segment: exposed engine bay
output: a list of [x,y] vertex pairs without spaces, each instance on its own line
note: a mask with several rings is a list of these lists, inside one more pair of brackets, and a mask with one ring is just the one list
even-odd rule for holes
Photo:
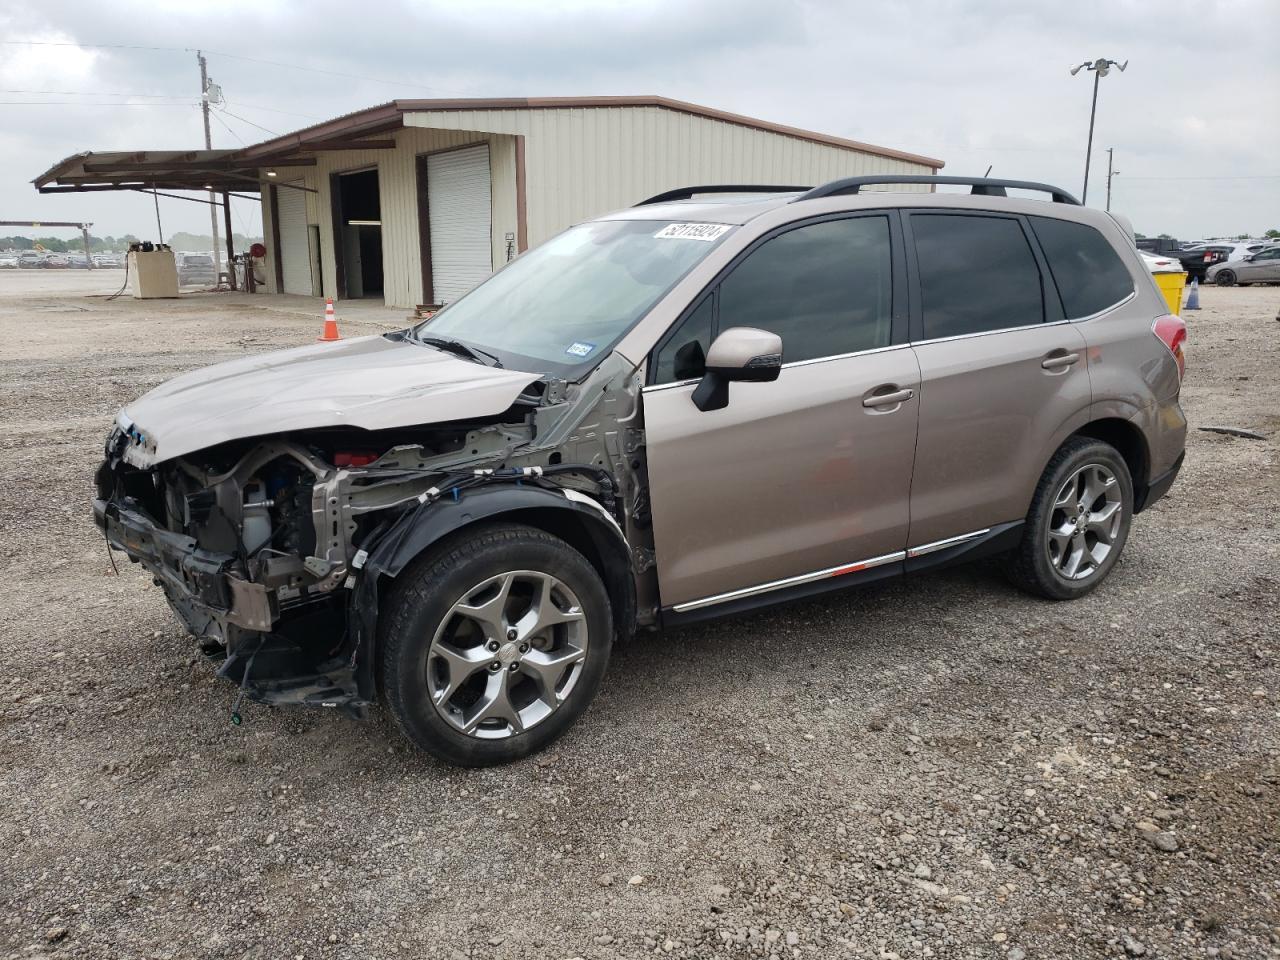
[[146,567],[206,654],[220,662],[219,674],[239,685],[244,696],[261,702],[307,704],[359,711],[376,697],[373,661],[380,587],[450,531],[498,512],[533,511],[587,551],[607,554],[610,568],[623,571],[610,586],[621,632],[655,621],[657,605],[652,569],[638,576],[636,557],[653,556],[645,486],[644,439],[639,417],[639,382],[632,368],[615,355],[583,386],[545,379],[532,382],[509,409],[493,416],[449,423],[371,430],[334,426],[233,440],[156,462],[146,425],[122,415],[111,435],[97,479],[96,518],[111,545]]

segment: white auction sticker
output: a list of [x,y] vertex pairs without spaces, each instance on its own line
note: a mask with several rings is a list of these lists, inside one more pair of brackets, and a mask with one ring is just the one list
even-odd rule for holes
[[655,234],[655,238],[666,239],[688,239],[708,242],[712,242],[728,231],[730,227],[726,225],[703,223],[672,223]]

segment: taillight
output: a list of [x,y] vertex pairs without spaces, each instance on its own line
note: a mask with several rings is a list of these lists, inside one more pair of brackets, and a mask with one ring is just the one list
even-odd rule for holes
[[1186,325],[1179,317],[1172,315],[1162,315],[1155,320],[1152,328],[1155,335],[1171,352],[1178,366],[1180,381],[1185,374],[1185,365],[1184,344],[1187,338]]
[[1206,251],[1203,257],[1203,262],[1208,263],[1212,262],[1214,255],[1211,251]]

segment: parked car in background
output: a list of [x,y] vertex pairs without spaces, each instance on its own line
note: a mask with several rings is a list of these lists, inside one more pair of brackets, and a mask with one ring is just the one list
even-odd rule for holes
[[[974,194],[865,192],[887,180],[868,175],[811,189],[723,187],[679,189],[573,227],[524,254],[429,319],[403,330],[240,359],[181,375],[121,409],[107,439],[92,511],[109,544],[145,567],[222,675],[255,701],[357,710],[380,699],[408,739],[450,763],[480,765],[511,761],[547,746],[584,712],[602,682],[615,638],[984,556],[1000,556],[1013,583],[1042,597],[1069,601],[1102,585],[1120,557],[1135,516],[1167,492],[1183,461],[1186,421],[1179,404],[1186,326],[1171,312],[1118,220],[1079,204],[1059,188],[998,180],[894,176],[889,183],[973,185]],[[1009,187],[1051,192],[1057,202],[1003,196]]]
[[74,269],[88,269],[90,264],[89,258],[84,253],[74,253],[68,255],[68,267]]
[[1265,283],[1280,282],[1280,245],[1272,245],[1261,248],[1258,252],[1246,256],[1241,260],[1223,262],[1210,267],[1207,273],[1207,281],[1224,286],[1239,285],[1244,286],[1254,282]]
[[1224,245],[1199,245],[1179,251],[1176,256],[1188,274],[1188,279],[1195,279],[1204,283],[1206,277],[1206,271],[1215,264],[1227,261],[1231,252],[1231,248]]
[[11,251],[0,252],[0,269],[17,269],[19,266],[19,254]]
[[211,256],[204,254],[181,254],[178,270],[179,285],[214,285],[217,281],[213,260]]
[[120,258],[114,254],[109,253],[105,254],[97,254],[93,256],[93,261],[96,266],[102,268],[119,268],[122,264]]
[[63,254],[53,253],[44,258],[43,267],[50,269],[64,269],[70,267],[70,261],[69,257]]
[[1158,255],[1175,255],[1182,249],[1182,245],[1175,239],[1164,237],[1142,237],[1135,240],[1137,248],[1141,251]]
[[39,268],[43,266],[45,255],[39,251],[29,250],[24,250],[19,255],[19,267],[25,269]]

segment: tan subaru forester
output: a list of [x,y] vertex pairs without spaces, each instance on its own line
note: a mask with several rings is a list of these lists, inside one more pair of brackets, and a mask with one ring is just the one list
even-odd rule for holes
[[[1051,186],[984,179],[892,176],[840,180],[817,188],[710,186],[678,190],[570,229],[519,258],[427,321],[399,332],[239,359],[175,378],[121,410],[107,443],[93,511],[110,544],[146,568],[239,698],[363,711],[381,701],[410,740],[448,762],[475,765],[515,760],[549,744],[582,714],[600,685],[615,638],[979,557],[1000,554],[1014,583],[1045,598],[1071,600],[1099,586],[1120,557],[1134,516],[1167,492],[1182,464],[1186,423],[1179,405],[1185,326],[1167,310],[1124,225]],[[864,191],[898,185],[964,184],[971,193]]]

